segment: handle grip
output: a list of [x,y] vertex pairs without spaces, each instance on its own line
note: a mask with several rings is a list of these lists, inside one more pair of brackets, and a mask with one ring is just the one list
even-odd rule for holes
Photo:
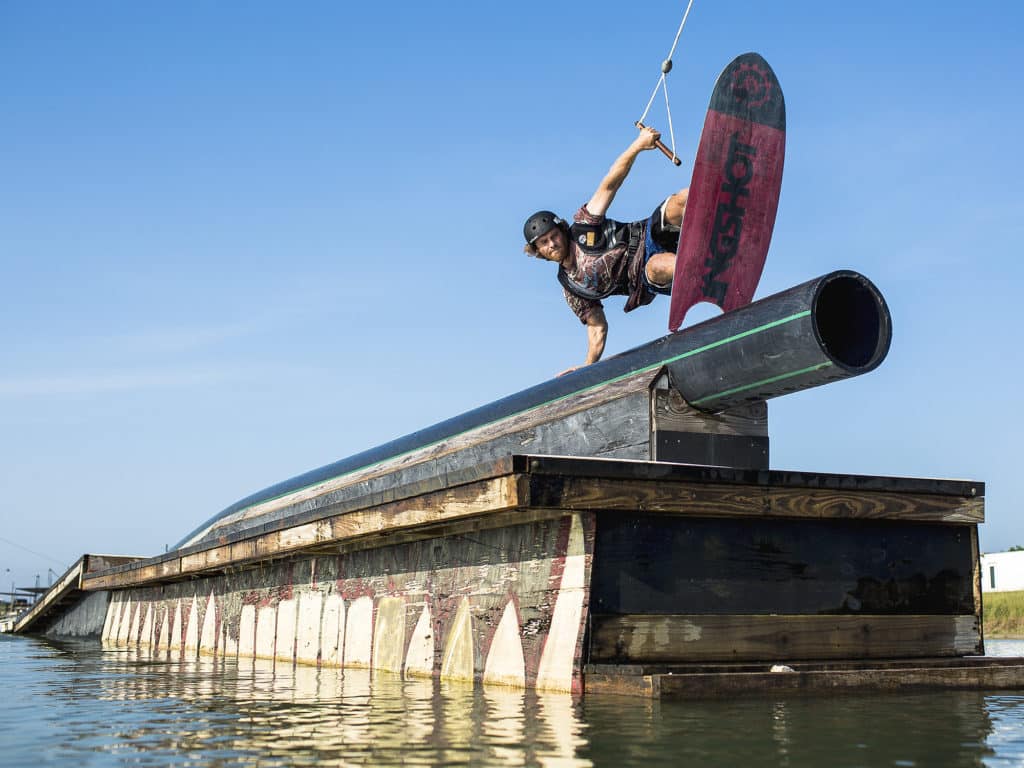
[[[656,140],[655,145],[664,155],[672,161],[674,165],[679,166],[681,165],[681,161],[664,143],[659,140]],[[636,121],[635,126],[640,129],[643,129],[647,127],[641,121]]]

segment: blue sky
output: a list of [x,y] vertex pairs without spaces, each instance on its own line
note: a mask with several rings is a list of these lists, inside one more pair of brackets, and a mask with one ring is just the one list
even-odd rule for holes
[[[17,3],[0,1],[0,346],[0,585],[28,585],[84,553],[155,554],[214,513],[250,492],[525,388],[584,358],[585,334],[560,297],[551,266],[521,256],[521,220],[541,206],[572,214],[631,138],[675,33],[685,2],[347,3]],[[986,551],[1024,543],[1018,463],[1023,206],[1017,181],[1022,5],[998,0],[972,7],[936,2],[696,2],[668,77],[678,152],[692,158],[714,79],[731,57],[755,49],[774,66],[786,95],[789,122],[786,169],[775,237],[758,293],[762,297],[838,268],[855,268],[879,285],[894,315],[894,340],[888,360],[869,376],[775,400],[769,408],[774,469],[971,478],[987,482]],[[649,152],[640,158],[610,212],[621,221],[641,218],[669,192],[687,185],[690,171]],[[617,298],[609,301],[609,355],[655,338],[667,327],[667,301],[624,316]],[[668,132],[663,107],[657,102],[648,121]]]

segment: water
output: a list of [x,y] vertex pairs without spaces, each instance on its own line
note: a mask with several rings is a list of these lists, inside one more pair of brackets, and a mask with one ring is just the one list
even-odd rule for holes
[[[350,671],[199,660],[170,660],[127,649],[102,649],[96,644],[59,644],[0,634],[0,766],[198,766],[385,765],[624,766],[688,765],[701,766],[985,766],[1024,765],[1024,693],[949,692],[894,696],[865,695],[686,703],[602,696],[583,698],[446,685]],[[1024,655],[1024,641],[988,641],[990,654]]]

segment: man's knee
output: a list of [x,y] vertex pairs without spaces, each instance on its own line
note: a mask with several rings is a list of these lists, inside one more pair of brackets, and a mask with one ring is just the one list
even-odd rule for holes
[[648,281],[653,285],[657,287],[666,287],[670,285],[673,279],[676,258],[674,254],[668,253],[659,253],[651,256],[645,266],[645,270]]

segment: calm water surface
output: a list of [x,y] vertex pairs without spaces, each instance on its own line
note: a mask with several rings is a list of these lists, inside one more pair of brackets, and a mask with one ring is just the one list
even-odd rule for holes
[[[981,766],[1024,765],[1024,694],[957,692],[899,696],[875,696],[685,703],[593,696],[585,699],[408,681],[365,673],[205,660],[179,661],[123,649],[102,649],[96,644],[59,644],[0,634],[0,765],[18,766],[451,765],[642,766]],[[989,641],[990,654],[1024,655],[1024,641]]]

